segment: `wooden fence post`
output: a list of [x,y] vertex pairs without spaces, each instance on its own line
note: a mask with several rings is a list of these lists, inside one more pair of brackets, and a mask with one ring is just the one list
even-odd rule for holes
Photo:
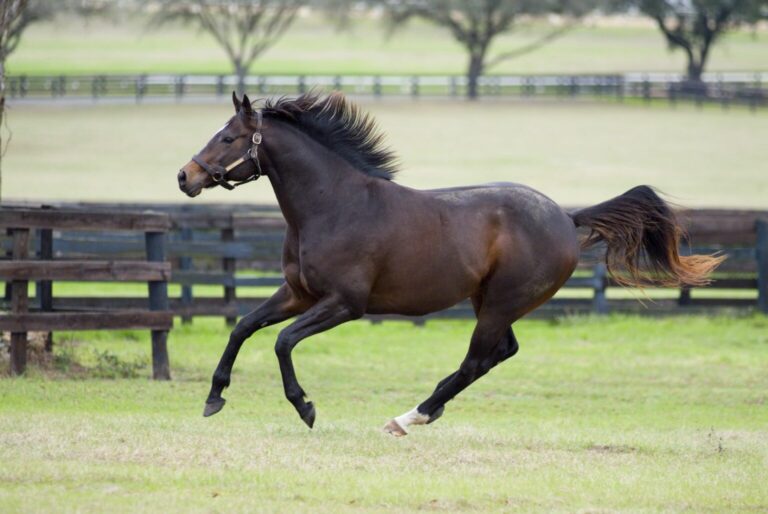
[[225,78],[222,74],[217,76],[216,89],[216,95],[220,97],[225,95],[225,84],[224,82]]
[[[224,298],[226,306],[235,305],[236,303],[236,289],[234,285],[234,277],[236,269],[236,259],[231,257],[226,257],[222,259],[222,266],[223,270],[232,280],[232,285],[224,285]],[[230,242],[234,241],[234,227],[223,228],[221,232],[221,238],[222,242]],[[237,320],[236,316],[226,316],[226,323],[230,326],[235,324]]]
[[607,272],[605,264],[599,263],[595,265],[593,273],[593,301],[592,303],[593,311],[598,314],[606,314],[608,310],[606,294],[607,278]]
[[419,77],[417,76],[412,76],[410,80],[410,89],[411,95],[414,99],[418,97],[420,93],[419,86]]
[[[11,298],[12,282],[6,280],[4,290],[4,302],[10,302]],[[11,260],[13,253],[12,248],[5,251],[5,257]],[[12,230],[10,228],[6,228],[6,235],[12,238],[13,234]]]
[[136,78],[135,83],[135,90],[136,102],[139,103],[142,99],[146,92],[146,87],[147,75],[141,75]]
[[761,312],[768,314],[768,219],[759,219],[756,223],[757,240],[756,241],[756,253],[758,272],[758,307]]
[[185,91],[185,75],[179,75],[175,77],[174,84],[174,94],[177,101],[181,100],[184,95]]
[[[168,330],[151,330],[152,348],[153,376],[154,380],[171,380],[167,344]],[[165,262],[165,233],[148,231],[145,236],[147,262]],[[168,300],[167,281],[148,281],[149,291],[149,310],[154,311],[167,311],[169,307]]]
[[[192,286],[188,284],[183,284],[181,287],[181,302],[182,310],[185,311],[190,308],[193,302],[193,295]],[[188,271],[192,270],[192,258],[187,255],[183,255],[179,257],[179,269],[183,271]],[[193,237],[193,232],[191,228],[186,227],[181,229],[181,237],[182,241],[192,241]],[[188,324],[192,322],[192,316],[186,313],[181,315],[181,320],[183,324]]]
[[305,93],[306,91],[306,77],[303,75],[299,75],[297,79],[297,93],[300,95]]
[[[49,312],[53,311],[52,282],[49,280],[37,282],[37,293],[40,304],[40,310],[43,312]],[[53,257],[53,230],[49,228],[39,229],[40,242],[39,257],[42,260],[51,260]],[[48,332],[46,336],[45,345],[45,352],[51,352],[53,348],[53,332]]]
[[[27,361],[27,346],[28,341],[26,332],[11,332],[10,361],[10,370],[12,375],[20,375],[24,373]],[[28,311],[28,280],[13,280],[11,284],[11,310],[12,314],[22,314]],[[12,229],[13,243],[12,260],[24,260],[28,258],[29,254],[29,229]]]

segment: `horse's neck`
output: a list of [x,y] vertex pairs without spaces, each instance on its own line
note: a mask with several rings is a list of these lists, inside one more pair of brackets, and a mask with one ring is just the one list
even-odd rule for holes
[[354,198],[365,194],[366,186],[372,179],[353,169],[346,161],[306,135],[294,128],[280,124],[271,129],[275,131],[271,137],[265,133],[264,141],[267,172],[281,210],[288,223],[298,229],[313,221],[320,221],[328,216],[337,217]]

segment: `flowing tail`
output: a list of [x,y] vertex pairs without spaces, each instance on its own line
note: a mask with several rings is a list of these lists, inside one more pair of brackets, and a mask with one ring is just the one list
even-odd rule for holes
[[582,243],[582,248],[588,248],[603,240],[607,244],[607,250],[605,259],[609,274],[622,285],[640,287],[647,285],[656,285],[673,287],[706,285],[710,282],[709,275],[726,257],[715,255],[702,255],[680,256],[677,246],[684,233],[671,207],[648,186],[638,186],[615,198],[579,211],[571,215],[576,227],[589,227],[590,233]]

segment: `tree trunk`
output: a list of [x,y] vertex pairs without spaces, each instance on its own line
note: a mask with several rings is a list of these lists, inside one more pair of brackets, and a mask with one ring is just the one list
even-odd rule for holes
[[704,63],[699,61],[698,63],[692,53],[689,57],[686,80],[691,83],[696,82],[701,82],[703,73]]
[[701,56],[698,60],[693,52],[688,53],[688,62],[686,78],[682,85],[682,92],[686,95],[696,97],[705,97],[707,94],[707,87],[705,83],[702,79],[706,58],[707,51],[702,49]]
[[5,76],[5,65],[4,58],[0,55],[0,201],[2,197],[2,160],[4,148],[3,145],[2,135],[4,116],[6,87]]
[[470,54],[469,64],[467,72],[467,98],[471,100],[476,100],[478,97],[478,81],[484,70],[484,53],[472,52]]
[[235,72],[237,80],[236,91],[237,89],[237,93],[241,98],[246,92],[246,79],[248,71],[240,62],[235,62]]

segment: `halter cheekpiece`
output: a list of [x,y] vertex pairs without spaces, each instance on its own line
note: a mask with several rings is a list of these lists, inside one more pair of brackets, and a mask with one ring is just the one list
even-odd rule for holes
[[[193,156],[192,160],[204,169],[211,177],[215,183],[229,190],[233,190],[236,187],[258,179],[263,174],[258,157],[258,148],[262,141],[262,136],[261,132],[262,124],[262,111],[256,111],[256,131],[252,134],[251,141],[251,145],[244,155],[231,163],[225,167],[214,164],[209,164],[198,155]],[[242,164],[251,161],[255,164],[255,170],[249,177],[243,180],[232,183],[227,179],[227,174]]]

